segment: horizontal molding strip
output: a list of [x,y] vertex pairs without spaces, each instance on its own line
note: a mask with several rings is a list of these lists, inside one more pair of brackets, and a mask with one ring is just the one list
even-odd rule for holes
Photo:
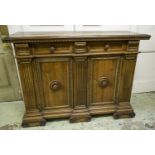
[[155,49],[153,52],[153,50],[149,50],[147,51],[140,51],[140,53],[155,53]]

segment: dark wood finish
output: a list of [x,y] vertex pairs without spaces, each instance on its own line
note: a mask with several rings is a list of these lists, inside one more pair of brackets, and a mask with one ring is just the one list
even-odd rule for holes
[[145,40],[150,38],[150,35],[144,34],[140,34],[132,32],[120,31],[107,31],[95,32],[91,32],[87,31],[89,32],[18,32],[2,39],[7,42],[20,42],[18,43],[25,42],[57,42],[64,41],[62,42],[75,41],[91,41],[116,40],[141,40],[141,39]]
[[70,118],[70,122],[75,122],[90,121],[91,117],[87,108],[87,57],[75,57],[74,60],[73,76],[74,84],[74,109],[72,114]]
[[130,104],[130,100],[133,80],[134,72],[138,51],[139,41],[142,39],[149,39],[151,36],[144,34],[138,34],[130,32],[60,32],[36,33],[17,33],[7,37],[3,38],[3,42],[13,42],[15,48],[16,58],[18,62],[18,66],[22,87],[26,112],[23,121],[23,126],[28,126],[45,125],[46,120],[57,118],[66,118],[70,119],[70,122],[75,122],[90,121],[92,116],[97,115],[112,114],[115,118],[134,117],[135,113]]

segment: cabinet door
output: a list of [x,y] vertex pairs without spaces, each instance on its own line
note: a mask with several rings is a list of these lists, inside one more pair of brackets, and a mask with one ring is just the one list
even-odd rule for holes
[[117,80],[118,75],[119,59],[118,57],[103,57],[105,58],[99,57],[101,58],[90,58],[88,61],[88,88],[87,101],[89,106],[94,105],[99,105],[114,104],[115,102],[116,94]]
[[37,60],[39,64],[40,65],[36,65],[39,66],[39,83],[41,84],[39,92],[40,92],[40,96],[38,97],[42,97],[42,101],[44,106],[43,109],[45,110],[47,109],[68,108],[72,106],[72,64],[72,60],[69,58],[42,58]]

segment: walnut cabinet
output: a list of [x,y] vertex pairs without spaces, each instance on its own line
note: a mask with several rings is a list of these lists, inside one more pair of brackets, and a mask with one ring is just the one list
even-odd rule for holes
[[134,111],[130,104],[130,100],[133,80],[134,73],[138,51],[139,41],[148,39],[151,37],[146,34],[140,34],[129,32],[37,32],[39,33],[34,32],[28,33],[19,32],[17,33],[3,38],[3,42],[9,42],[13,43],[15,52],[15,57],[17,61],[20,78],[26,110],[23,120],[23,126],[31,126],[44,125],[47,120],[62,118],[68,118],[72,122],[90,121],[92,116],[111,114],[114,118],[133,117],[135,116]]

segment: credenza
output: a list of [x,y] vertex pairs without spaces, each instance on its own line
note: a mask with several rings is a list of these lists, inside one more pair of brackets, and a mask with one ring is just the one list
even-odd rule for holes
[[9,43],[13,43],[14,50],[19,72],[23,95],[26,111],[24,116],[22,125],[26,127],[31,126],[45,125],[46,121],[61,118],[68,118],[72,122],[79,122],[90,121],[92,116],[99,115],[101,116],[111,114],[115,118],[134,117],[135,115],[134,111],[130,104],[130,100],[135,67],[138,52],[138,48],[140,40],[146,40],[150,38],[150,35],[144,34],[138,34],[133,32],[117,31],[107,31],[103,32],[19,32],[3,38],[3,42]]

